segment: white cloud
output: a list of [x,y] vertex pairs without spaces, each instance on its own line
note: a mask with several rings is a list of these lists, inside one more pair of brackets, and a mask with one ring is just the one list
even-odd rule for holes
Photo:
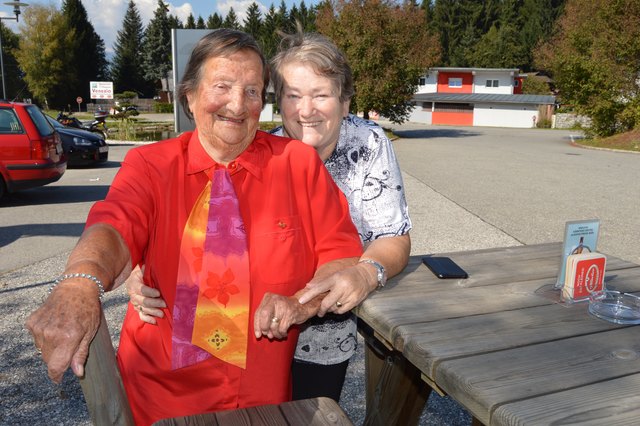
[[253,0],[227,0],[218,2],[217,11],[223,18],[226,17],[231,7],[233,7],[233,9],[238,18],[238,21],[242,24],[247,15],[247,11],[250,5],[255,1],[258,5],[262,14],[266,14],[268,11],[268,7],[265,6],[260,2]]
[[[113,53],[113,45],[116,39],[118,31],[122,30],[122,24],[128,5],[128,0],[81,0],[87,12],[89,19],[95,30],[105,43],[105,47],[108,57]],[[225,0],[214,2],[210,0],[191,0],[191,2],[170,2],[165,1],[171,14],[176,16],[184,23],[189,15],[193,14],[196,19],[200,16],[206,21],[210,15],[216,12],[224,18],[232,6],[240,23],[245,19],[248,8],[255,0]],[[134,0],[140,14],[144,28],[152,18],[157,7],[157,0]],[[30,0],[29,4],[45,4],[54,3],[59,10],[63,0]],[[268,7],[256,0],[263,17],[268,11]],[[1,10],[0,16],[8,16],[12,10]],[[15,30],[15,26],[11,25],[12,21],[3,21],[11,28]]]

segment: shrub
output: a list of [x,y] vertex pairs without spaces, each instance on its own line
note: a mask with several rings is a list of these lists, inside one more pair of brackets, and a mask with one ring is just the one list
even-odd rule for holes
[[173,103],[163,102],[155,102],[154,105],[154,111],[157,113],[173,113]]

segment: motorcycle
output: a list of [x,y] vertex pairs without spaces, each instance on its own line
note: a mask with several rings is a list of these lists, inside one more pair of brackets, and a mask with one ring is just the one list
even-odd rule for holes
[[66,126],[80,129],[92,132],[101,135],[106,140],[108,136],[109,130],[106,124],[106,119],[110,114],[107,112],[99,109],[94,112],[94,120],[90,123],[86,124],[82,122],[74,116],[72,116],[72,113],[67,114],[61,110],[56,118],[57,121]]

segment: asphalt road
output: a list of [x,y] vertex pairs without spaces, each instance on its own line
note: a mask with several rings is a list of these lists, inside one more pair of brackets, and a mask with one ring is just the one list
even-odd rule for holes
[[[577,135],[575,131],[531,129],[424,127],[405,125],[399,127],[397,133],[402,138],[395,142],[395,149],[404,174],[407,188],[418,190],[409,194],[410,205],[422,199],[422,193],[432,191],[457,207],[456,211],[468,220],[475,219],[484,224],[478,231],[469,226],[462,232],[448,236],[440,230],[464,227],[465,223],[452,224],[449,216],[429,232],[412,232],[415,241],[426,237],[415,245],[416,249],[422,251],[435,241],[439,248],[448,249],[439,243],[447,242],[457,247],[471,248],[485,240],[485,227],[523,244],[562,241],[565,221],[596,218],[601,220],[598,250],[640,264],[640,154],[589,149],[571,145],[571,137]],[[415,205],[410,213],[418,227],[433,220],[439,221],[442,216],[431,217],[429,205],[417,212]]]
[[[442,127],[405,124],[396,128],[400,138],[394,144],[403,172],[412,221],[412,254],[421,254],[556,241],[562,241],[565,220],[598,218],[602,221],[599,250],[640,264],[640,216],[637,211],[640,204],[640,155],[578,148],[570,145],[570,131]],[[0,425],[42,424],[79,425],[90,424],[78,383],[71,374],[66,374],[61,386],[50,383],[23,325],[28,314],[40,304],[50,281],[62,271],[67,254],[76,243],[91,203],[104,197],[122,158],[130,146],[111,146],[109,163],[97,168],[71,169],[55,184],[12,195],[0,202],[0,334]],[[350,364],[341,404],[357,426],[364,419],[364,361],[361,347]],[[421,420],[421,425],[469,425],[469,416],[454,401],[433,394]],[[104,305],[115,346],[118,340],[118,326],[128,302],[121,289],[107,295]]]

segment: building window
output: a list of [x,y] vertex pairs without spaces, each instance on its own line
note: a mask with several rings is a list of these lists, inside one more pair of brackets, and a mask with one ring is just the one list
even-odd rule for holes
[[486,87],[499,87],[499,80],[495,79],[493,80],[486,80]]
[[422,86],[426,85],[426,78],[424,77],[420,77],[419,80],[419,85]]
[[462,86],[462,78],[449,78],[448,81],[448,87],[453,88],[461,88]]
[[464,113],[469,112],[473,112],[474,107],[473,104],[453,103],[435,103],[434,112],[455,112],[459,113],[462,112]]
[[432,109],[432,102],[422,102],[422,110],[431,111]]
[[515,81],[514,79],[514,87],[519,87],[520,85],[520,81],[516,79]]

